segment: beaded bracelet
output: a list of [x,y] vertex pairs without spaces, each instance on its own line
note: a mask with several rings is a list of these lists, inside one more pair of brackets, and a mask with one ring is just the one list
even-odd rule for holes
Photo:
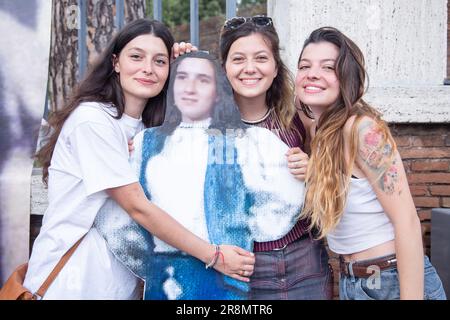
[[213,257],[210,263],[205,265],[205,269],[208,269],[214,266],[217,262],[218,258],[221,253],[220,251],[220,247],[219,245],[215,245],[215,252]]

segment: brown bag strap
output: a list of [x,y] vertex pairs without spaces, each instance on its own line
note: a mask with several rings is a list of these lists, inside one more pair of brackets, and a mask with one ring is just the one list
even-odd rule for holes
[[78,240],[63,256],[47,278],[41,286],[36,293],[33,294],[33,297],[38,300],[42,299],[46,292],[57,276],[67,262],[73,254],[85,236],[84,236]]

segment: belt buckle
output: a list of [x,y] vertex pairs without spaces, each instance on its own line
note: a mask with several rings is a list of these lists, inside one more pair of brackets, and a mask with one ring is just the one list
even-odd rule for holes
[[273,251],[281,251],[285,249],[287,249],[285,248],[289,245],[287,244],[286,243],[283,247],[275,248],[274,247]]
[[398,259],[395,258],[387,260],[387,263],[390,265],[397,262],[397,260]]
[[342,267],[341,266],[341,271],[347,276],[354,276],[353,267],[354,261],[346,261],[342,260],[340,263]]
[[353,266],[355,263],[355,261],[350,261],[347,266],[347,269],[348,273],[351,277],[355,277],[354,273]]

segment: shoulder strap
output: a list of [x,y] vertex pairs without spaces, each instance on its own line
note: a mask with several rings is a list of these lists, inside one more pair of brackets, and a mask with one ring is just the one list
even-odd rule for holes
[[44,296],[46,292],[57,276],[67,262],[73,254],[85,236],[84,236],[78,240],[63,256],[47,278],[41,286],[36,293],[33,294],[33,297],[39,300],[40,299]]

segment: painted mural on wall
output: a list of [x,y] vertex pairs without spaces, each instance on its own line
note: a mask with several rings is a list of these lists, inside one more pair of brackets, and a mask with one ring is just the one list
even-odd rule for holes
[[44,110],[46,96],[50,39],[50,25],[51,1],[39,0],[25,0],[7,1],[1,0],[0,5],[0,64],[0,218],[0,283],[2,283],[15,267],[28,259],[29,247],[30,189],[30,182],[33,161],[31,157],[36,148],[37,135]]
[[[276,135],[267,129],[247,126],[241,120],[239,111],[234,101],[231,88],[221,66],[209,55],[203,52],[181,56],[172,64],[165,121],[162,126],[145,130],[137,135],[134,140],[135,150],[131,157],[131,161],[148,198],[201,238],[216,244],[233,244],[252,251],[252,241],[267,241],[279,239],[291,230],[300,211],[304,192],[304,185],[292,177],[288,169],[285,154],[288,148]],[[145,280],[145,299],[246,299],[249,289],[247,284],[223,275],[212,269],[206,269],[202,262],[181,252],[150,234],[132,220],[112,199],[106,203],[97,217],[95,224],[100,233],[105,237],[112,252],[135,274]]]

